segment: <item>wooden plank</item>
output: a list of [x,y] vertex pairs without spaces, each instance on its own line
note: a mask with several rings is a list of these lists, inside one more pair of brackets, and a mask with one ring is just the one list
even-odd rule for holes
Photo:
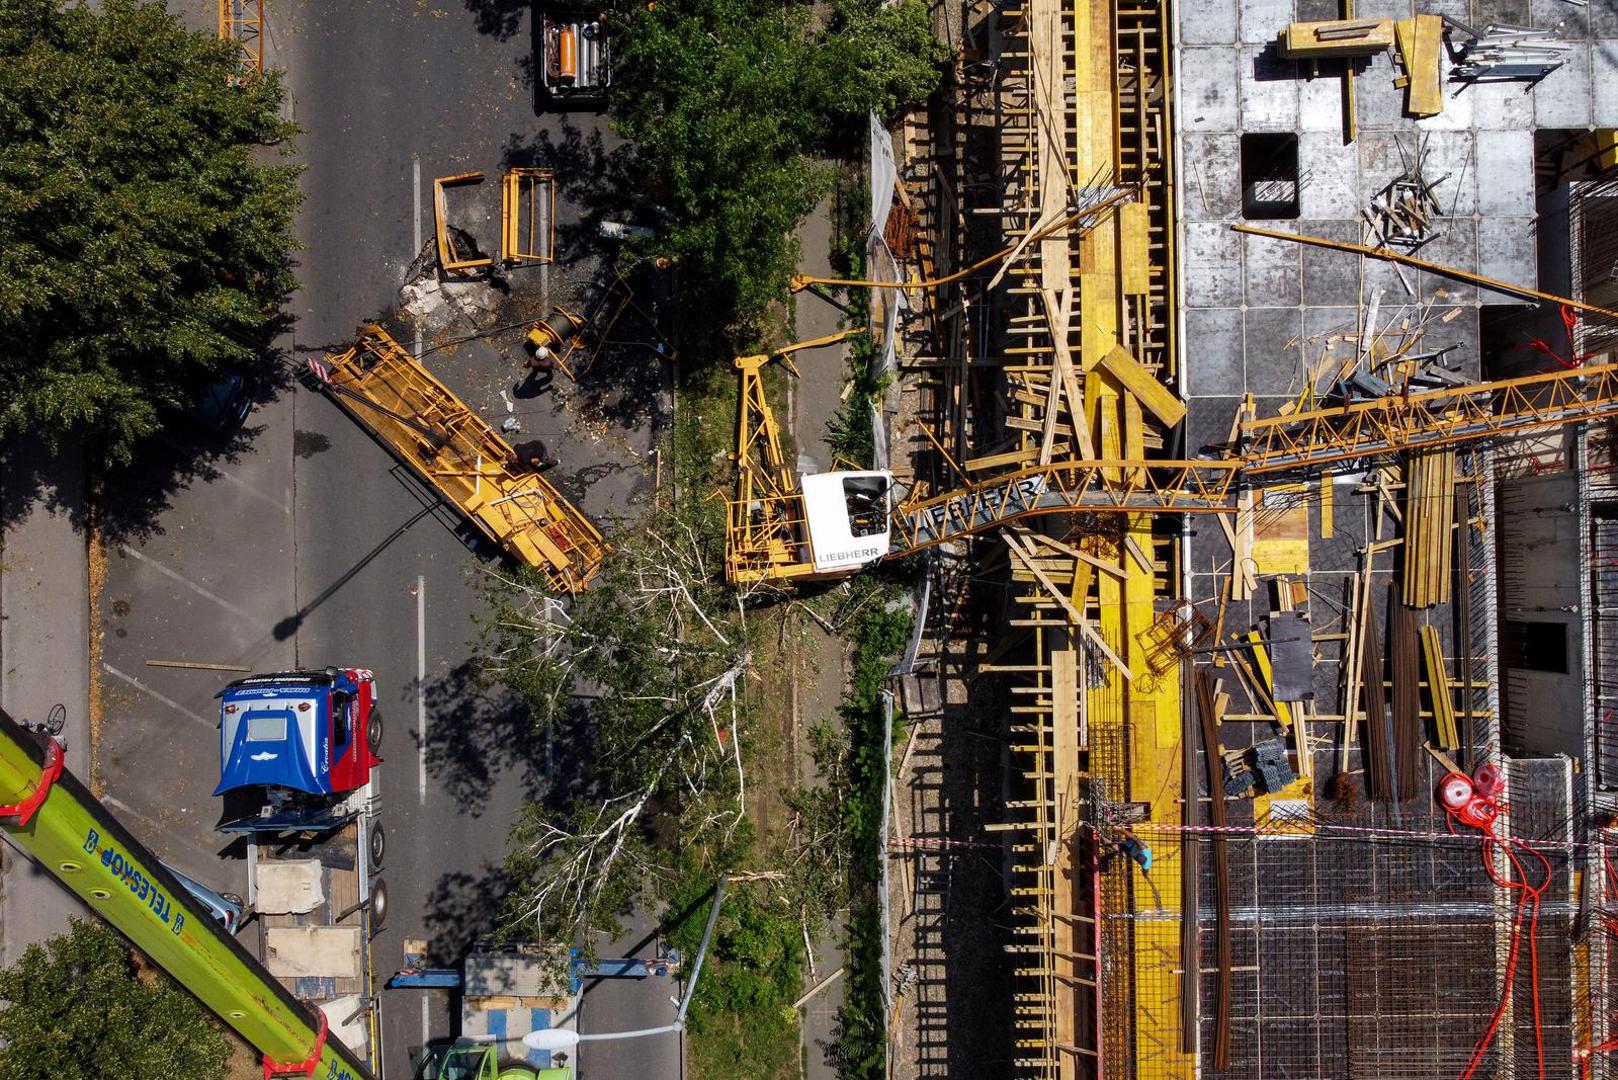
[[1416,118],[1438,115],[1443,109],[1443,97],[1440,81],[1439,59],[1443,17],[1436,15],[1419,15],[1413,18],[1398,20],[1395,25],[1397,49],[1407,77],[1405,111]]
[[1145,295],[1149,293],[1151,258],[1149,243],[1149,210],[1145,202],[1129,202],[1118,206],[1120,283],[1125,295]]
[[1280,54],[1285,58],[1294,59],[1367,56],[1389,49],[1395,44],[1395,29],[1391,19],[1376,19],[1355,21],[1339,20],[1289,23],[1279,35]]
[[1086,640],[1096,647],[1119,671],[1126,680],[1132,681],[1133,677],[1131,669],[1093,628],[1088,620],[1069,600],[1064,592],[1039,568],[1033,555],[1021,547],[1017,537],[1007,534],[1004,539],[1009,549],[1033,575],[1064,611],[1070,624],[1078,627]]
[[1174,427],[1185,416],[1186,406],[1122,346],[1116,346],[1102,357],[1100,364],[1121,386],[1132,394],[1167,427]]
[[1458,732],[1451,688],[1444,664],[1442,649],[1437,629],[1429,624],[1419,628],[1427,683],[1430,695],[1439,744],[1443,749],[1452,751],[1460,749]]
[[1320,534],[1322,539],[1334,539],[1334,519],[1335,485],[1333,473],[1326,473],[1321,476],[1319,484]]
[[1032,447],[969,459],[962,464],[966,471],[979,471],[1011,465],[1024,465],[1032,462],[1038,457],[1038,451]]
[[[1079,732],[1079,701],[1078,654],[1076,650],[1070,648],[1053,651],[1050,655],[1052,718],[1055,744],[1083,748],[1084,741]],[[1065,766],[1058,764],[1059,770]]]

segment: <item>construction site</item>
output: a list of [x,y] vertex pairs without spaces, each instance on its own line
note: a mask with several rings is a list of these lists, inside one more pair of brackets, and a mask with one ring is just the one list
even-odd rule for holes
[[898,499],[893,549],[925,550],[924,622],[900,682],[910,737],[897,748],[887,852],[892,1075],[1062,1077],[1587,1077],[1616,1075],[1614,809],[1618,477],[1614,473],[1614,196],[1618,194],[1618,17],[1607,3],[1521,2],[1014,0],[965,6],[949,31],[959,59],[950,93],[891,130],[892,197],[874,149],[872,275],[874,304],[897,375],[883,411]]

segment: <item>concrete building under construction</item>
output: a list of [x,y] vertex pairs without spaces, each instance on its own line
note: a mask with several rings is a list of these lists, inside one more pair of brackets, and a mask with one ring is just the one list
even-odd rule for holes
[[[1087,461],[1098,489],[1141,494],[1129,511],[1051,513],[936,549],[929,564],[925,633],[903,697],[912,735],[899,759],[890,858],[892,1072],[898,1076],[1130,1077],[1560,1077],[1618,1075],[1618,1004],[1607,992],[1618,958],[1618,817],[1618,450],[1611,419],[1618,283],[1618,7],[1580,0],[1012,0],[971,6],[949,27],[961,58],[949,97],[893,132],[899,176],[884,243],[914,287],[899,325],[894,470],[923,495]],[[1185,486],[1218,489],[1213,512],[1185,513]],[[991,271],[950,278],[1010,244]]]

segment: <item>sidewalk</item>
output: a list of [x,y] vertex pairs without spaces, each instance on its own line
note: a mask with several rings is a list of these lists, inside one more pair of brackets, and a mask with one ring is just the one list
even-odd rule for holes
[[[88,783],[89,610],[86,538],[76,523],[83,519],[83,458],[79,447],[64,447],[55,455],[36,445],[12,446],[0,458],[0,704],[14,719],[44,720],[54,703],[66,705],[67,767]],[[80,902],[14,847],[0,847],[0,964],[11,965],[28,945],[67,930],[68,917],[86,911]]]

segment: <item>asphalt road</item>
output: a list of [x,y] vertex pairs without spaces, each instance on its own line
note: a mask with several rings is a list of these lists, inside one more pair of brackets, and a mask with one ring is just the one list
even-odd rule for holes
[[[236,673],[150,665],[151,660],[229,665],[258,671],[339,664],[373,668],[386,723],[381,813],[388,835],[389,918],[374,944],[379,980],[401,965],[405,938],[428,938],[435,958],[448,962],[494,923],[508,828],[524,798],[544,785],[548,758],[567,749],[535,746],[514,703],[473,687],[469,665],[476,579],[490,556],[467,548],[425,489],[329,400],[290,383],[264,389],[244,431],[220,443],[194,432],[158,449],[129,476],[103,596],[103,681],[107,694],[102,771],[112,805],[175,866],[219,888],[242,892],[246,874],[239,850],[212,829],[219,815],[215,692]],[[488,198],[505,164],[553,164],[561,176],[564,257],[595,167],[591,141],[605,126],[594,114],[537,114],[527,77],[530,41],[526,4],[500,0],[311,2],[274,5],[267,54],[286,74],[293,99],[306,200],[298,217],[300,283],[284,348],[294,363],[351,338],[355,325],[388,310],[420,246],[432,236],[432,177],[482,168],[490,177],[468,219],[480,239],[496,242]],[[590,386],[509,404],[526,432],[550,441],[563,460],[552,479],[594,518],[628,510],[649,486],[652,428],[667,421],[662,363],[648,352],[642,363],[604,369]],[[515,380],[516,340],[509,335],[429,355],[434,372],[497,423],[509,410],[498,394]],[[444,996],[399,990],[382,994],[386,1077],[409,1077],[411,1048],[454,1031]],[[678,988],[655,981],[592,986],[583,1015],[586,1030],[613,1031],[667,1023]],[[587,1077],[680,1076],[678,1043],[665,1039],[590,1044],[581,1064]],[[513,289],[535,305],[563,299],[594,266],[586,262],[513,274]]]

